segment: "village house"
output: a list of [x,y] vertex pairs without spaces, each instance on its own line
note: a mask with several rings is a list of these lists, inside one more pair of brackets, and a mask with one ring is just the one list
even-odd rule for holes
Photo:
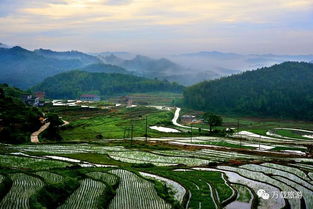
[[44,100],[45,96],[45,92],[35,92],[34,95],[36,98],[39,98],[39,100]]
[[181,117],[181,121],[186,124],[191,123],[196,121],[196,116],[190,115],[182,115]]
[[84,94],[80,96],[80,100],[85,101],[100,101],[100,96],[92,94]]

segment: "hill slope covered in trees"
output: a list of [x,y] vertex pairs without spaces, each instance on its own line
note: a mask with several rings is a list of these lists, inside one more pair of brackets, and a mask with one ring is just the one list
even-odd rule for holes
[[31,133],[39,129],[41,125],[39,118],[43,115],[38,109],[34,107],[28,106],[21,101],[20,96],[26,93],[18,89],[9,86],[5,84],[0,84],[0,143],[12,143],[14,144],[28,142],[30,138]]
[[160,91],[169,92],[182,92],[183,86],[173,83],[166,81],[154,80],[136,76],[123,74],[111,73],[94,73],[79,71],[69,71],[71,72],[62,73],[46,79],[41,83],[32,88],[35,91],[44,91],[48,97],[53,98],[70,98],[74,99],[85,93],[97,94],[105,97],[115,95],[124,95],[129,93],[156,92]]
[[41,82],[46,78],[63,72],[67,72],[75,69],[79,69],[90,72],[123,73],[129,73],[123,68],[102,63],[98,58],[77,51],[61,52],[57,52],[49,50],[44,50],[42,49],[31,51],[17,46],[12,48],[0,48],[0,83],[6,83],[22,89],[27,89]]
[[290,62],[286,62],[281,64],[270,67],[247,72],[211,81],[206,81],[185,89],[184,94],[184,104],[188,107],[200,110],[222,113],[237,114],[251,116],[263,116],[298,119],[313,120],[313,64],[309,63]]

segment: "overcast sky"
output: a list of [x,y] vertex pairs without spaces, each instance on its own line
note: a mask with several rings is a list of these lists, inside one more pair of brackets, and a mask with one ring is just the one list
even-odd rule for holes
[[248,53],[313,54],[313,0],[0,0],[0,42],[10,45],[20,45],[28,49],[41,48],[50,48],[56,50],[68,50],[73,49],[88,52],[111,51],[128,51],[150,55],[162,55],[201,51],[210,51],[215,50],[227,52]]

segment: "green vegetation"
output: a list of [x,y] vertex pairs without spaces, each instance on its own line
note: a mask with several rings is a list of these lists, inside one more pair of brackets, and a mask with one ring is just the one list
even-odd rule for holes
[[80,71],[69,71],[71,72],[62,73],[46,79],[41,83],[32,88],[35,91],[44,91],[47,97],[52,98],[66,98],[73,99],[78,98],[81,94],[88,93],[97,94],[103,97],[107,97],[115,95],[123,95],[131,93],[146,92],[158,92],[162,91],[169,92],[174,92],[178,93],[183,91],[183,86],[179,85],[176,83],[171,83],[167,81],[162,81],[149,79],[141,77],[131,75],[112,73],[114,74],[100,73],[92,73]]
[[102,196],[106,196],[105,192],[106,188],[106,186],[104,183],[87,178],[80,182],[80,187],[76,190],[71,195],[61,207],[58,208],[62,209],[81,208],[89,208],[91,209],[104,208],[102,202],[100,202],[101,195]]
[[[220,172],[205,172],[188,170],[186,171],[174,171],[169,169],[163,168],[150,168],[143,170],[151,173],[171,179],[183,185],[187,189],[191,192],[191,198],[188,207],[193,208],[198,208],[200,204],[204,208],[215,208],[215,203],[220,207],[224,201],[232,196],[232,192],[231,188],[226,185],[224,181]],[[212,187],[213,191],[211,191],[210,186]],[[219,200],[216,195],[218,194]]]
[[223,121],[221,116],[219,116],[209,112],[208,112],[204,114],[203,117],[206,123],[207,122],[209,125],[210,132],[211,132],[213,128],[217,126],[221,126]]
[[299,132],[291,130],[279,129],[276,129],[272,130],[274,133],[285,137],[288,137],[302,139],[311,140],[309,139],[301,136],[305,134],[305,133],[302,132],[302,135],[300,134],[299,133]]
[[233,184],[235,185],[231,185],[237,190],[238,194],[237,201],[244,202],[250,203],[248,202],[253,198],[252,194],[247,187],[239,184]]
[[12,208],[25,209],[29,208],[29,201],[30,197],[41,189],[44,185],[44,183],[38,178],[28,175],[21,173],[17,173],[15,174],[11,174],[10,177],[11,178],[13,182],[12,186],[10,190],[0,203],[0,208]]
[[5,143],[10,143],[14,144],[23,143],[30,140],[30,136],[32,132],[38,130],[41,125],[39,118],[43,115],[37,108],[28,106],[21,101],[20,96],[25,93],[18,89],[10,87],[5,84],[1,84],[0,87],[0,142]]
[[[145,118],[147,117],[148,122],[148,126],[156,125],[163,126],[172,126],[171,122],[170,122],[173,116],[173,112],[169,111],[162,111],[154,108],[140,107],[136,107],[134,108],[117,108],[110,111],[106,110],[90,110],[79,112],[74,109],[70,109],[58,112],[65,120],[70,121],[70,125],[64,128],[59,132],[62,138],[67,141],[70,140],[74,141],[81,140],[93,140],[97,138],[97,136],[102,136],[102,138],[128,138],[141,136],[141,137],[145,136],[146,126],[146,122]],[[163,133],[148,128],[148,137],[175,136],[175,133]]]
[[313,64],[292,62],[287,62],[282,64],[247,72],[211,81],[206,81],[185,89],[184,96],[184,104],[188,107],[193,108],[198,110],[209,111],[226,114],[234,114],[254,116],[263,116],[281,118],[289,118],[305,120],[313,120],[312,103],[313,99],[312,95],[313,83]]
[[80,177],[78,176],[73,177],[73,174],[70,178],[70,176],[66,176],[64,180],[60,183],[56,184],[47,184],[37,193],[32,196],[30,202],[31,206],[36,209],[43,208],[47,208],[49,209],[56,208],[62,204],[66,199],[68,197],[79,187],[79,182]]
[[5,168],[12,168],[31,169],[44,169],[53,168],[70,166],[71,164],[63,162],[51,160],[41,159],[33,159],[28,157],[12,156],[4,155],[0,155],[0,167]]

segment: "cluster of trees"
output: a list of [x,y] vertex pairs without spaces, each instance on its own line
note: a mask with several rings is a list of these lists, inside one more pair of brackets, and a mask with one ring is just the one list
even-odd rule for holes
[[226,114],[234,114],[254,116],[267,116],[281,118],[288,118],[309,120],[313,120],[313,64],[309,63],[290,62],[286,62],[281,64],[266,68],[262,68],[254,71],[250,71],[211,81],[206,81],[193,86],[189,87],[184,90],[184,105],[190,108],[200,110]]
[[26,142],[30,140],[30,134],[35,131],[38,130],[41,125],[39,118],[42,117],[42,113],[36,108],[25,105],[20,99],[20,97],[24,92],[16,88],[12,88],[5,84],[0,84],[0,143],[10,143],[15,144],[22,143]]
[[184,87],[175,83],[171,83],[167,81],[162,81],[155,79],[149,79],[126,74],[108,73],[94,73],[79,71],[72,71],[70,72],[62,73],[52,77],[47,78],[41,83],[32,88],[32,90],[37,91],[44,91],[47,97],[54,98],[70,98],[74,99],[85,93],[94,94],[100,95],[104,97],[115,95],[119,95],[131,93],[154,92],[162,91],[167,92],[182,92]]

